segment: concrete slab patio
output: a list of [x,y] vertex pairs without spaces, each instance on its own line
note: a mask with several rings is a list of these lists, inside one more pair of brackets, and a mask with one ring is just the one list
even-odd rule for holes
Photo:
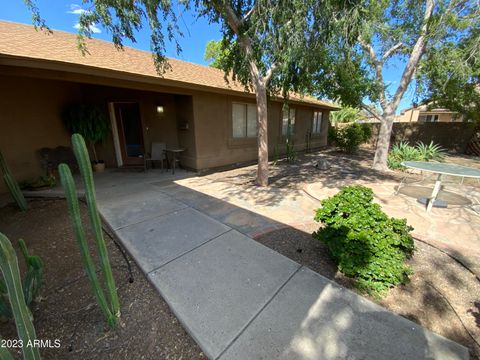
[[[119,239],[170,306],[180,321],[208,356],[213,359],[367,359],[468,359],[468,352],[466,348],[431,332],[366,300],[256,242],[246,235],[266,227],[282,227],[280,222],[184,186],[178,181],[174,184],[138,174],[125,182],[120,177],[113,187],[113,182],[97,183],[100,211],[106,222],[113,228]],[[254,219],[254,227],[248,220]],[[136,209],[124,210],[130,206]]]

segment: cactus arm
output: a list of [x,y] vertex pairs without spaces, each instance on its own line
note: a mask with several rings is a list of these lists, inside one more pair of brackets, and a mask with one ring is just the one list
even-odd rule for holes
[[23,293],[17,259],[15,252],[10,242],[6,236],[0,233],[0,266],[8,292],[11,306],[19,338],[23,341],[23,347],[22,349],[25,360],[33,360],[40,359],[40,353],[38,347],[26,346],[37,338],[32,321],[30,311],[26,305]]
[[19,245],[27,266],[27,272],[23,282],[23,287],[25,299],[28,306],[33,302],[37,296],[41,287],[43,280],[43,269],[44,267],[43,262],[39,256],[31,255],[29,254],[28,249],[23,239],[19,239]]
[[66,164],[60,164],[58,168],[62,185],[65,191],[69,214],[73,225],[74,234],[80,249],[86,272],[91,284],[94,293],[98,303],[108,322],[112,327],[115,323],[115,317],[109,309],[106,299],[98,279],[93,261],[90,255],[81,219],[78,199],[74,182],[70,169]]
[[27,203],[20,188],[18,184],[11,173],[11,172],[3,157],[2,153],[0,151],[0,169],[3,175],[3,178],[9,190],[17,205],[22,211],[26,211],[28,207]]
[[[0,359],[3,360],[14,360],[13,356],[11,354],[7,349],[8,348],[2,347],[0,345]],[[0,335],[0,340],[1,342],[3,338]]]
[[95,189],[91,164],[86,145],[82,136],[78,134],[73,134],[72,137],[73,150],[79,166],[85,188],[85,194],[90,222],[92,227],[100,259],[102,271],[105,277],[105,280],[108,291],[111,304],[111,310],[116,317],[120,317],[120,307],[115,282],[113,276],[106,246],[103,235],[100,217],[97,209]]

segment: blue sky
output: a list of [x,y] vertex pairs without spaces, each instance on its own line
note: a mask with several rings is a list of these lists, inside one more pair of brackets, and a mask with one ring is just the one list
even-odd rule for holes
[[[206,43],[211,40],[217,40],[221,38],[220,28],[219,24],[209,24],[206,19],[197,17],[192,11],[183,12],[180,24],[184,37],[179,39],[183,52],[177,55],[174,44],[167,43],[166,56],[201,64],[205,64],[203,56]],[[78,20],[78,13],[82,10],[81,1],[63,0],[38,0],[37,4],[43,17],[50,28],[71,32],[76,32],[75,26]],[[0,19],[23,23],[31,25],[31,17],[22,0],[0,1]],[[385,69],[384,74],[385,80],[393,90],[398,84],[404,64],[395,60]],[[147,26],[136,35],[137,42],[133,44],[126,41],[125,45],[145,50],[150,50],[150,32]],[[399,110],[410,106],[413,98],[413,88],[412,85],[405,95],[400,105]],[[93,37],[110,41],[111,37],[100,25],[94,29]]]

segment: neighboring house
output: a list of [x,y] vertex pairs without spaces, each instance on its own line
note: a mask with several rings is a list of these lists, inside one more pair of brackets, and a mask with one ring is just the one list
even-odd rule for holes
[[[180,147],[185,149],[180,162],[190,169],[201,170],[257,160],[256,117],[255,96],[238,83],[225,80],[224,72],[213,68],[173,59],[169,60],[170,68],[161,77],[156,73],[150,53],[125,47],[123,51],[117,51],[112,43],[98,40],[87,40],[88,53],[84,57],[77,48],[76,34],[57,31],[47,34],[24,24],[0,21],[0,110],[0,147],[18,180],[40,175],[42,171],[37,151],[45,147],[70,146],[70,137],[62,123],[61,112],[66,105],[74,103],[94,103],[103,107],[111,122],[111,134],[105,143],[97,147],[97,152],[109,168],[142,163],[142,158],[138,150],[149,153],[152,142],[164,142],[169,147]],[[282,113],[282,99],[271,99],[269,105],[269,149],[272,154],[275,145],[284,143],[286,130],[292,128],[297,151],[305,148],[307,134],[312,133],[310,148],[318,148],[326,146],[329,112],[338,109],[329,103],[306,97],[291,96],[289,112]]]
[[450,111],[451,110],[440,108],[429,108],[429,104],[425,104],[417,107],[414,107],[402,110],[401,114],[396,116],[395,122],[462,122],[462,117],[458,113]]

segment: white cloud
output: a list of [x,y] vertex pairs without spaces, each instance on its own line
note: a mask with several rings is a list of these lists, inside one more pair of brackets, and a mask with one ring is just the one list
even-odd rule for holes
[[[100,28],[94,23],[92,24],[90,24],[89,29],[92,33],[98,34],[102,32]],[[80,28],[80,24],[78,23],[76,23],[73,27],[78,30]]]
[[71,4],[70,6],[70,10],[66,12],[70,14],[80,15],[84,13],[88,13],[89,11],[85,9],[83,9],[80,5],[76,4]]

